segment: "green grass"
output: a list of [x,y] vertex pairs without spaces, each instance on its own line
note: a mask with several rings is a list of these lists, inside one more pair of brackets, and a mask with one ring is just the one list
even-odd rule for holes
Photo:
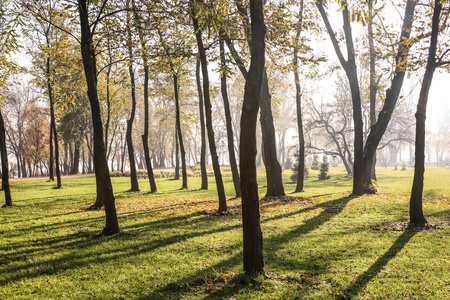
[[[294,194],[295,184],[289,181],[290,171],[284,173],[287,196],[260,200],[266,276],[251,281],[242,276],[242,234],[239,199],[229,199],[229,213],[216,216],[215,184],[211,177],[209,191],[199,191],[200,178],[188,178],[189,190],[180,190],[181,182],[167,179],[157,179],[159,193],[155,195],[144,193],[129,193],[129,178],[112,177],[122,234],[111,237],[94,238],[93,233],[102,229],[104,222],[104,211],[85,211],[95,200],[95,178],[89,177],[64,179],[62,190],[53,189],[54,183],[43,180],[12,182],[14,208],[0,208],[0,299],[334,299],[339,298],[390,299],[450,299],[450,243],[449,169],[427,168],[425,176],[424,211],[431,225],[421,230],[405,229],[408,218],[408,196],[411,189],[413,170],[395,171],[391,169],[379,169],[379,194],[354,198],[349,196],[353,182],[341,169],[331,167],[331,180],[317,181],[317,171],[311,171],[305,185],[305,192]],[[226,192],[229,198],[234,196],[231,178],[225,177]],[[260,196],[265,193],[264,172],[259,170]],[[149,191],[148,181],[140,180],[141,190]]]

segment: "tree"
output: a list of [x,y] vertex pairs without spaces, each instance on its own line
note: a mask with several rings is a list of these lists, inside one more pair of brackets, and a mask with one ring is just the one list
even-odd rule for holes
[[265,58],[265,31],[263,5],[261,0],[250,0],[251,36],[252,34],[251,47],[251,56],[250,67],[246,78],[244,98],[241,120],[240,149],[240,167],[242,199],[243,237],[243,243],[244,247],[243,256],[244,271],[247,275],[251,275],[264,273],[263,252],[263,242],[262,233],[260,225],[259,200],[257,180],[256,175],[256,123],[261,97],[261,90],[263,82]]
[[206,167],[206,131],[204,119],[204,107],[203,98],[202,85],[200,77],[200,59],[198,58],[196,62],[196,79],[197,87],[199,98],[199,119],[200,123],[201,145],[200,161],[201,175],[202,180],[201,189],[208,190],[208,181]]
[[[192,18],[201,64],[203,83],[203,94],[205,107],[206,125],[210,152],[212,160],[215,178],[219,201],[219,205],[218,212],[225,212],[227,208],[225,192],[216,149],[214,133],[212,123],[212,119],[211,104],[209,86],[209,78],[207,66],[206,50],[205,50],[202,39],[202,32],[199,26],[198,20],[196,17],[196,8],[192,6],[192,11],[193,15]],[[193,5],[194,1],[191,1],[191,5]]]
[[100,2],[98,7],[97,20],[90,24],[88,6],[86,0],[78,0],[78,9],[80,20],[80,24],[81,38],[80,42],[84,68],[88,92],[88,97],[90,102],[94,136],[94,161],[97,186],[98,186],[97,193],[101,190],[101,196],[104,202],[106,218],[106,225],[101,234],[108,235],[120,232],[115,205],[115,200],[110,177],[106,156],[106,150],[103,135],[103,127],[97,89],[97,76],[96,57],[93,39],[99,19],[105,8],[107,0]]
[[227,69],[225,55],[224,42],[222,38],[220,38],[219,43],[220,58],[221,68],[221,89],[222,97],[224,104],[227,132],[227,137],[229,157],[230,164],[235,191],[236,198],[241,197],[240,181],[239,177],[238,168],[236,161],[235,153],[234,148],[234,140],[232,124],[230,108],[227,89]]
[[157,189],[153,171],[152,164],[150,158],[150,153],[148,144],[149,130],[149,92],[148,94],[149,76],[148,53],[148,48],[145,41],[143,27],[144,23],[141,17],[138,13],[136,9],[135,1],[133,0],[132,4],[135,22],[138,32],[141,45],[141,53],[143,61],[144,75],[144,132],[142,136],[142,141],[144,150],[145,162],[147,169],[147,173],[149,181],[151,193],[156,193]]
[[[441,65],[447,65],[450,63],[443,60],[443,56],[436,57],[437,50],[440,18],[443,2],[440,0],[435,0],[432,19],[432,27],[426,67],[418,100],[416,116],[416,132],[415,155],[415,163],[414,176],[410,201],[410,223],[417,224],[422,224],[427,222],[423,214],[422,203],[424,172],[425,146],[425,130],[426,108],[428,100],[428,95],[436,68]],[[448,53],[448,49],[444,52]]]
[[355,50],[352,33],[350,11],[348,2],[344,1],[340,2],[343,19],[343,25],[347,54],[347,59],[345,59],[342,53],[336,36],[324,8],[324,1],[318,0],[316,5],[321,15],[327,29],[330,38],[341,65],[345,71],[351,90],[352,99],[353,119],[355,135],[354,140],[354,153],[353,194],[361,195],[366,192],[370,193],[375,191],[371,178],[371,171],[373,163],[373,158],[379,143],[389,123],[393,111],[398,98],[406,71],[406,64],[411,43],[410,37],[415,5],[417,4],[417,0],[408,0],[405,9],[405,14],[398,43],[398,48],[395,58],[395,70],[392,78],[391,85],[387,90],[383,107],[379,114],[376,124],[372,126],[365,145],[363,135],[363,121],[361,109],[361,96],[356,63]]
[[128,150],[128,154],[130,166],[130,173],[131,187],[130,191],[139,191],[139,186],[137,176],[133,142],[132,138],[132,134],[133,124],[135,116],[136,110],[136,93],[135,76],[133,66],[134,62],[133,49],[134,46],[132,36],[131,28],[132,24],[129,0],[128,0],[126,7],[127,11],[126,16],[126,48],[127,48],[129,57],[128,66],[131,88],[131,105],[132,105],[129,119],[127,120],[126,137]]

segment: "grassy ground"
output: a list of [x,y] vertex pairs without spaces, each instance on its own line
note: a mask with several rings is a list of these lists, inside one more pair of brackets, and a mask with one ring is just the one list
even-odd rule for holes
[[[122,234],[111,237],[94,238],[93,233],[102,229],[105,212],[84,210],[95,201],[95,181],[93,177],[64,179],[62,190],[52,189],[55,184],[44,180],[11,182],[15,207],[0,209],[0,299],[334,299],[339,298],[390,299],[450,299],[450,293],[450,202],[449,169],[427,168],[424,207],[430,225],[422,230],[407,229],[408,211],[408,195],[411,189],[413,170],[395,171],[391,169],[378,169],[380,194],[355,198],[350,197],[351,181],[341,170],[332,168],[330,181],[317,181],[317,172],[311,171],[304,193],[292,194],[295,187],[289,179],[289,170],[285,174],[285,188],[288,196],[261,200],[261,212],[266,276],[248,282],[242,275],[242,235],[239,200],[228,200],[229,212],[221,216],[216,215],[215,185],[211,179],[209,191],[199,191],[200,178],[189,178],[190,191],[178,190],[182,182],[165,179],[157,180],[159,194],[129,193],[129,178],[112,178]],[[225,177],[227,196],[233,197],[231,178]],[[265,196],[264,172],[260,172],[260,195]],[[142,190],[149,191],[148,181],[140,180]]]

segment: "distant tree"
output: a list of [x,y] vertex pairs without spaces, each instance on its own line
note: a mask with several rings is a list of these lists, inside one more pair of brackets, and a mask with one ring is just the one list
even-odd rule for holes
[[331,177],[328,174],[329,169],[329,165],[326,154],[323,157],[323,161],[320,165],[319,173],[318,178],[320,180],[327,180]]

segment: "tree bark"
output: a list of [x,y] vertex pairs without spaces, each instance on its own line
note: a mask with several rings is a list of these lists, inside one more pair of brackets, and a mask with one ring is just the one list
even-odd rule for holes
[[300,4],[300,8],[298,26],[296,34],[296,41],[297,45],[294,46],[293,56],[294,74],[294,78],[296,90],[296,101],[297,123],[299,143],[298,168],[297,166],[297,182],[295,192],[303,192],[304,182],[305,156],[305,145],[303,128],[302,113],[301,101],[302,95],[299,76],[298,67],[298,48],[299,38],[302,30],[303,12],[303,0],[301,0]]
[[132,137],[132,132],[136,109],[136,103],[135,80],[135,76],[133,68],[133,53],[132,49],[133,45],[132,41],[131,24],[130,12],[127,12],[127,38],[128,36],[127,45],[128,51],[130,62],[129,60],[128,66],[130,78],[131,88],[131,94],[132,106],[131,110],[130,117],[127,121],[126,137],[127,141],[129,161],[130,165],[130,173],[131,187],[130,191],[134,192],[139,191],[139,186],[137,178],[136,165],[134,151],[134,147]]
[[252,36],[251,59],[249,71],[246,78],[244,97],[241,119],[240,148],[240,167],[242,199],[243,239],[243,261],[245,274],[250,275],[260,274],[264,273],[263,252],[263,242],[262,233],[260,225],[259,200],[257,179],[256,172],[256,125],[261,96],[261,90],[264,72],[265,57],[264,53],[265,49],[265,43],[264,38],[266,29],[264,22],[263,5],[261,0],[250,0],[251,28]]
[[103,129],[100,106],[97,89],[97,73],[95,51],[92,40],[93,34],[89,22],[86,0],[78,0],[78,8],[80,19],[81,41],[81,51],[86,80],[88,92],[88,97],[90,102],[94,136],[94,160],[97,185],[100,189],[103,195],[96,195],[103,198],[105,207],[106,223],[102,233],[106,235],[114,234],[120,232],[115,205],[115,201],[109,172],[106,157],[106,149],[103,136]]
[[240,181],[238,169],[234,148],[234,136],[233,132],[231,116],[230,107],[227,90],[227,86],[226,75],[227,69],[225,57],[225,52],[223,39],[220,38],[219,45],[220,50],[221,70],[221,91],[224,104],[225,115],[227,132],[227,137],[230,166],[231,168],[236,197],[237,198],[241,197]]
[[[59,163],[59,150],[58,139],[57,135],[55,118],[54,107],[53,91],[51,82],[50,67],[50,57],[47,57],[46,61],[47,85],[48,92],[50,104],[51,131],[53,132],[54,147],[55,155],[55,165],[57,181],[57,187],[59,190],[62,186],[61,179],[61,175]],[[49,46],[49,42],[47,39],[47,46]]]
[[2,189],[5,195],[5,206],[13,206],[10,188],[9,179],[9,174],[8,157],[6,143],[6,136],[4,122],[2,115],[1,108],[0,111],[0,153],[1,159],[2,181]]
[[425,131],[426,109],[429,91],[432,81],[434,73],[437,67],[436,58],[436,52],[439,28],[439,21],[442,8],[442,1],[438,0],[435,0],[435,3],[433,15],[432,28],[427,64],[419,96],[416,114],[416,132],[415,155],[415,163],[414,176],[410,201],[410,223],[417,224],[428,223],[423,214],[422,200],[423,194],[425,163]]
[[202,84],[200,78],[200,57],[196,63],[196,78],[197,88],[199,96],[199,116],[200,120],[201,138],[201,142],[200,165],[202,181],[201,188],[202,189],[208,190],[208,180],[206,166],[206,133],[204,113],[204,105],[202,89]]
[[71,168],[70,174],[78,174],[79,170],[80,154],[80,143],[75,142],[74,156],[73,161],[72,170]]
[[149,97],[148,93],[149,77],[149,69],[147,55],[147,47],[145,42],[142,25],[140,24],[141,20],[136,10],[135,1],[133,0],[132,3],[134,18],[137,24],[137,28],[142,49],[142,54],[144,70],[144,132],[142,136],[142,140],[144,152],[144,158],[148,176],[150,187],[150,193],[157,193],[157,188],[154,176],[150,155],[149,147],[148,143],[149,131]]
[[[178,82],[178,77],[179,76],[174,73],[173,72],[174,92],[175,96],[176,116],[176,131],[177,141],[179,142],[179,146],[181,154],[182,168],[182,189],[186,189],[188,188],[187,181],[186,158],[184,145],[182,136],[181,127],[180,105],[179,105]],[[177,163],[178,161],[178,154],[177,156]],[[178,150],[178,145],[177,147],[177,152]],[[172,70],[174,72],[173,67]]]
[[201,63],[201,67],[203,80],[203,92],[205,108],[206,126],[209,144],[209,148],[211,156],[215,178],[219,201],[218,213],[227,211],[227,206],[225,192],[221,172],[216,148],[215,141],[214,133],[212,123],[212,113],[210,96],[209,89],[209,78],[207,66],[207,62],[206,53],[203,43],[201,35],[202,33],[198,25],[198,20],[194,17],[192,18],[196,37],[199,54]]

